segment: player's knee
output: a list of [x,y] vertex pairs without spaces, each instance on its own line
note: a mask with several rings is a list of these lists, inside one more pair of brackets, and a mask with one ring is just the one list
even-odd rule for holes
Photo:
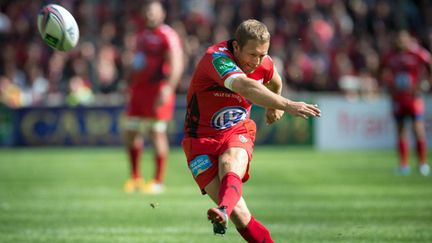
[[142,138],[138,137],[136,137],[132,139],[131,144],[130,146],[136,149],[140,149],[143,145],[144,142]]
[[230,172],[237,174],[242,179],[246,171],[247,165],[239,162],[235,160],[220,160],[219,163],[219,178],[222,179],[225,175],[226,174]]
[[222,176],[229,172],[233,172],[237,174],[241,177],[243,176],[246,170],[247,166],[248,160],[240,156],[237,156],[229,154],[225,154],[219,158],[219,170],[220,176]]
[[219,162],[219,170],[223,172],[228,172],[233,170],[233,161],[226,158],[222,158]]

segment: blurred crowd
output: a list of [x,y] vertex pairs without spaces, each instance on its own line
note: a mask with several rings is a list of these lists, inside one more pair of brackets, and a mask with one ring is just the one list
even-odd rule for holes
[[[182,37],[185,51],[186,71],[177,92],[185,93],[195,65],[207,47],[213,43],[230,38],[238,24],[249,17],[259,19],[267,25],[272,35],[270,53],[283,77],[287,92],[343,92],[353,97],[373,97],[384,90],[377,76],[381,55],[391,47],[392,33],[401,28],[408,29],[419,43],[430,50],[432,45],[432,2],[426,0],[254,0],[164,0],[167,13],[167,23],[174,27]],[[0,0],[0,88],[1,102],[11,107],[70,105],[102,104],[121,104],[125,101],[128,79],[123,71],[126,63],[130,62],[133,34],[143,26],[140,10],[143,1],[97,0],[62,0],[56,1],[22,0],[8,1]],[[57,3],[69,10],[77,20],[80,30],[80,44],[70,52],[55,52],[43,42],[38,33],[36,17],[41,7],[49,3]]]

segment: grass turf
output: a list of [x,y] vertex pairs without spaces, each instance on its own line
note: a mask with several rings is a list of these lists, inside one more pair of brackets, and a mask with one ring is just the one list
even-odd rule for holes
[[[123,148],[37,148],[33,149],[0,149],[0,242],[57,242],[129,242],[189,242],[243,242],[231,223],[226,237],[213,236],[211,226],[206,219],[206,210],[213,205],[207,197],[201,195],[188,170],[181,150],[173,149],[169,159],[167,175],[167,192],[162,195],[128,194],[122,193],[122,185],[129,172]],[[370,151],[320,152],[307,148],[257,147],[252,164],[250,181],[245,184],[243,191],[249,207],[256,217],[267,226],[276,242],[432,242],[432,177],[422,177],[416,173],[413,162],[413,173],[409,176],[396,176],[393,172],[396,159],[393,151]],[[151,155],[145,152],[142,167],[145,177],[151,175]],[[152,203],[160,204],[157,208],[151,208]]]

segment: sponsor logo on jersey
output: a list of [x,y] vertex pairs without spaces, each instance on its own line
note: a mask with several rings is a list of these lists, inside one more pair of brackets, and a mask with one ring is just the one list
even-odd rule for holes
[[216,112],[213,116],[211,120],[211,126],[217,130],[221,130],[229,128],[246,119],[247,115],[247,111],[245,108],[236,106],[234,107],[227,107],[220,110]]
[[217,71],[221,78],[222,77],[223,77],[230,72],[241,72],[241,70],[240,69],[230,57],[224,53],[220,52],[214,52],[212,55],[212,61],[213,65]]
[[410,74],[407,72],[400,72],[396,74],[395,79],[395,85],[397,89],[401,91],[408,90],[411,88],[411,83],[412,83]]
[[135,53],[133,60],[133,61],[132,65],[134,70],[136,71],[144,69],[144,68],[147,64],[147,60],[146,55],[142,52],[137,52],[139,53]]
[[240,141],[240,142],[244,143],[248,142],[248,139],[243,135],[239,135],[239,137],[238,137]]
[[209,159],[208,155],[200,155],[196,157],[190,162],[189,167],[192,173],[195,178],[200,174],[202,173],[211,167],[212,165],[210,158]]

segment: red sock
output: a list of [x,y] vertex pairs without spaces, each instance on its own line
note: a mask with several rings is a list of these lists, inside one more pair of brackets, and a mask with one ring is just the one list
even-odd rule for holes
[[132,178],[136,179],[141,177],[139,167],[140,157],[142,152],[142,148],[140,147],[132,147],[128,149],[129,159],[131,171],[131,174]]
[[237,230],[246,241],[250,243],[274,243],[274,242],[271,237],[270,233],[265,226],[260,223],[259,221],[255,220],[253,216],[252,216],[250,221],[247,225],[246,228],[242,228],[242,229],[237,228]]
[[416,144],[417,151],[417,155],[419,163],[425,163],[426,161],[426,154],[427,150],[426,141],[425,139],[417,139]]
[[155,181],[158,183],[162,183],[164,178],[166,161],[167,156],[165,155],[156,155],[155,158],[156,165],[155,166]]
[[403,138],[399,138],[398,143],[398,149],[400,160],[400,165],[403,166],[408,166],[408,144],[407,139]]
[[235,173],[231,172],[228,172],[222,179],[220,184],[219,195],[218,194],[219,200],[219,206],[225,206],[228,216],[229,217],[233,209],[242,196],[242,181],[240,177]]

